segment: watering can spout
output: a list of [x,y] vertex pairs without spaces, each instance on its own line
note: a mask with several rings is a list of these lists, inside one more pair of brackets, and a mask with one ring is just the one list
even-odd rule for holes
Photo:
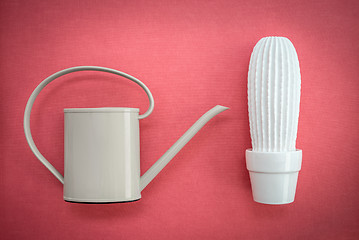
[[228,109],[228,107],[217,105],[211,109],[199,118],[174,144],[160,159],[155,162],[151,168],[141,177],[140,182],[140,191],[142,191],[173,158],[193,137],[208,121],[218,114]]

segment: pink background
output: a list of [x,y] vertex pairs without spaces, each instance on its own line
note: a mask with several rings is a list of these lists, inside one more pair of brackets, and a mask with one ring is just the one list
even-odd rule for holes
[[[290,1],[286,0],[276,1],[106,1],[27,1],[9,0],[0,2],[0,79],[1,93],[0,230],[0,239],[258,239],[359,239],[359,156],[358,152],[359,82],[359,30],[359,1]],[[220,104],[232,108],[211,120],[142,193],[142,200],[134,203],[102,205],[67,204],[62,198],[62,185],[40,163],[31,152],[25,140],[22,123],[25,104],[32,91],[46,77],[62,69],[78,65],[98,65],[121,70],[142,80],[152,91],[156,104],[153,114],[141,122],[141,145],[142,173],[154,163],[200,115],[215,105]],[[298,52],[302,77],[302,92],[297,147],[303,150],[303,162],[295,203],[283,206],[268,206],[253,202],[244,156],[245,150],[251,147],[247,109],[247,73],[251,51],[259,38],[272,35],[286,36],[292,41]],[[63,107],[99,107],[108,106],[139,107],[143,113],[149,104],[144,92],[136,85],[124,79],[104,73],[82,72],[62,77],[45,88],[34,105],[32,117],[32,128],[35,141],[44,155],[63,174]]]

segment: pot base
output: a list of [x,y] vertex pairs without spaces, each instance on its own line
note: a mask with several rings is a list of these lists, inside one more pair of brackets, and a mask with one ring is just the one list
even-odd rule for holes
[[254,201],[259,203],[276,205],[283,204],[288,204],[294,201],[297,183],[298,175],[301,168],[302,158],[302,151],[298,150],[289,152],[253,152],[250,148],[246,152],[246,164],[249,171],[253,197]]

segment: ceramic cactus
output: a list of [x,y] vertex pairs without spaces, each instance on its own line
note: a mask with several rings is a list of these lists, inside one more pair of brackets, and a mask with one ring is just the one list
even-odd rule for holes
[[[290,40],[284,37],[265,37],[260,40],[254,48],[250,60],[248,76],[248,105],[250,128],[252,143],[252,150],[247,150],[247,167],[250,171],[254,199],[264,203],[275,204],[288,203],[293,201],[294,197],[297,178],[301,163],[301,151],[296,151],[296,145],[299,111],[301,78],[298,57],[295,49]],[[271,178],[278,178],[274,182],[271,182]],[[285,187],[291,185],[290,189],[284,189]],[[296,172],[296,176],[291,173],[286,172]],[[282,195],[286,192],[287,196]],[[260,180],[265,182],[257,182]]]

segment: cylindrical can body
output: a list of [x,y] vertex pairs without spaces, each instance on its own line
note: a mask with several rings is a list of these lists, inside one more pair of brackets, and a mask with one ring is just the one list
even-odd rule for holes
[[138,109],[132,108],[78,108],[76,109],[65,109],[65,145],[64,198],[65,201],[76,202],[99,203],[135,201],[141,198],[140,191],[140,162]]

